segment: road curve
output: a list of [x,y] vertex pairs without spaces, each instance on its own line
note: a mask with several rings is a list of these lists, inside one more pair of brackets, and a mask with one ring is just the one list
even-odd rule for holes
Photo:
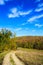
[[18,59],[16,55],[15,56],[16,51],[13,51],[9,52],[9,53],[5,55],[3,62],[3,64],[1,65],[12,65],[10,61],[10,56],[11,56],[13,60],[16,65],[25,65],[23,62]]

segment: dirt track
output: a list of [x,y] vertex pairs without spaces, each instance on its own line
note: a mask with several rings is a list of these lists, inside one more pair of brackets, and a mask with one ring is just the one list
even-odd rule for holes
[[10,56],[11,56],[13,60],[16,65],[24,65],[24,63],[17,58],[15,54],[17,52],[12,51],[6,55],[3,61],[3,64],[1,65],[12,65],[10,61]]

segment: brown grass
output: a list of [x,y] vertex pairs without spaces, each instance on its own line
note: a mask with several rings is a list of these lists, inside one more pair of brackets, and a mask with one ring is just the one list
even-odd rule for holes
[[27,65],[43,65],[43,50],[39,50],[27,49],[22,49],[20,50],[16,53],[17,57],[18,57],[23,61],[27,63]]

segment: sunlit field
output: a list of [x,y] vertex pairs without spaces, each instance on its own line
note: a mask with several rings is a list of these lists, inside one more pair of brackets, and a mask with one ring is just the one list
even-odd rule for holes
[[24,48],[26,49],[20,48],[18,52],[16,54],[17,57],[21,60],[27,65],[43,65],[43,50],[39,50],[29,49]]
[[[0,32],[0,65],[12,65],[10,64],[15,65],[13,64],[19,65],[20,64],[21,65],[25,65],[23,64],[28,65],[43,65],[43,36],[26,36],[22,37],[24,36],[20,37],[16,37],[15,33],[13,36],[13,33],[10,31],[6,29],[2,29]],[[9,50],[9,54],[8,52]],[[12,51],[14,52],[11,52]],[[17,51],[17,52],[16,53],[16,51]],[[10,58],[10,56],[11,56],[11,57]],[[21,61],[20,62],[20,60],[21,60]],[[16,64],[16,63],[17,63],[18,64]]]

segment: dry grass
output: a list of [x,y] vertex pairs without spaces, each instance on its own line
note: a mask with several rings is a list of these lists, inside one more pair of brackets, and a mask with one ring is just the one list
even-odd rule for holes
[[14,59],[13,61],[12,56],[10,56],[10,61],[12,65],[17,65],[14,63]]
[[23,61],[27,63],[27,65],[43,65],[43,50],[39,50],[29,49],[21,49],[16,53],[17,57],[18,57]]

